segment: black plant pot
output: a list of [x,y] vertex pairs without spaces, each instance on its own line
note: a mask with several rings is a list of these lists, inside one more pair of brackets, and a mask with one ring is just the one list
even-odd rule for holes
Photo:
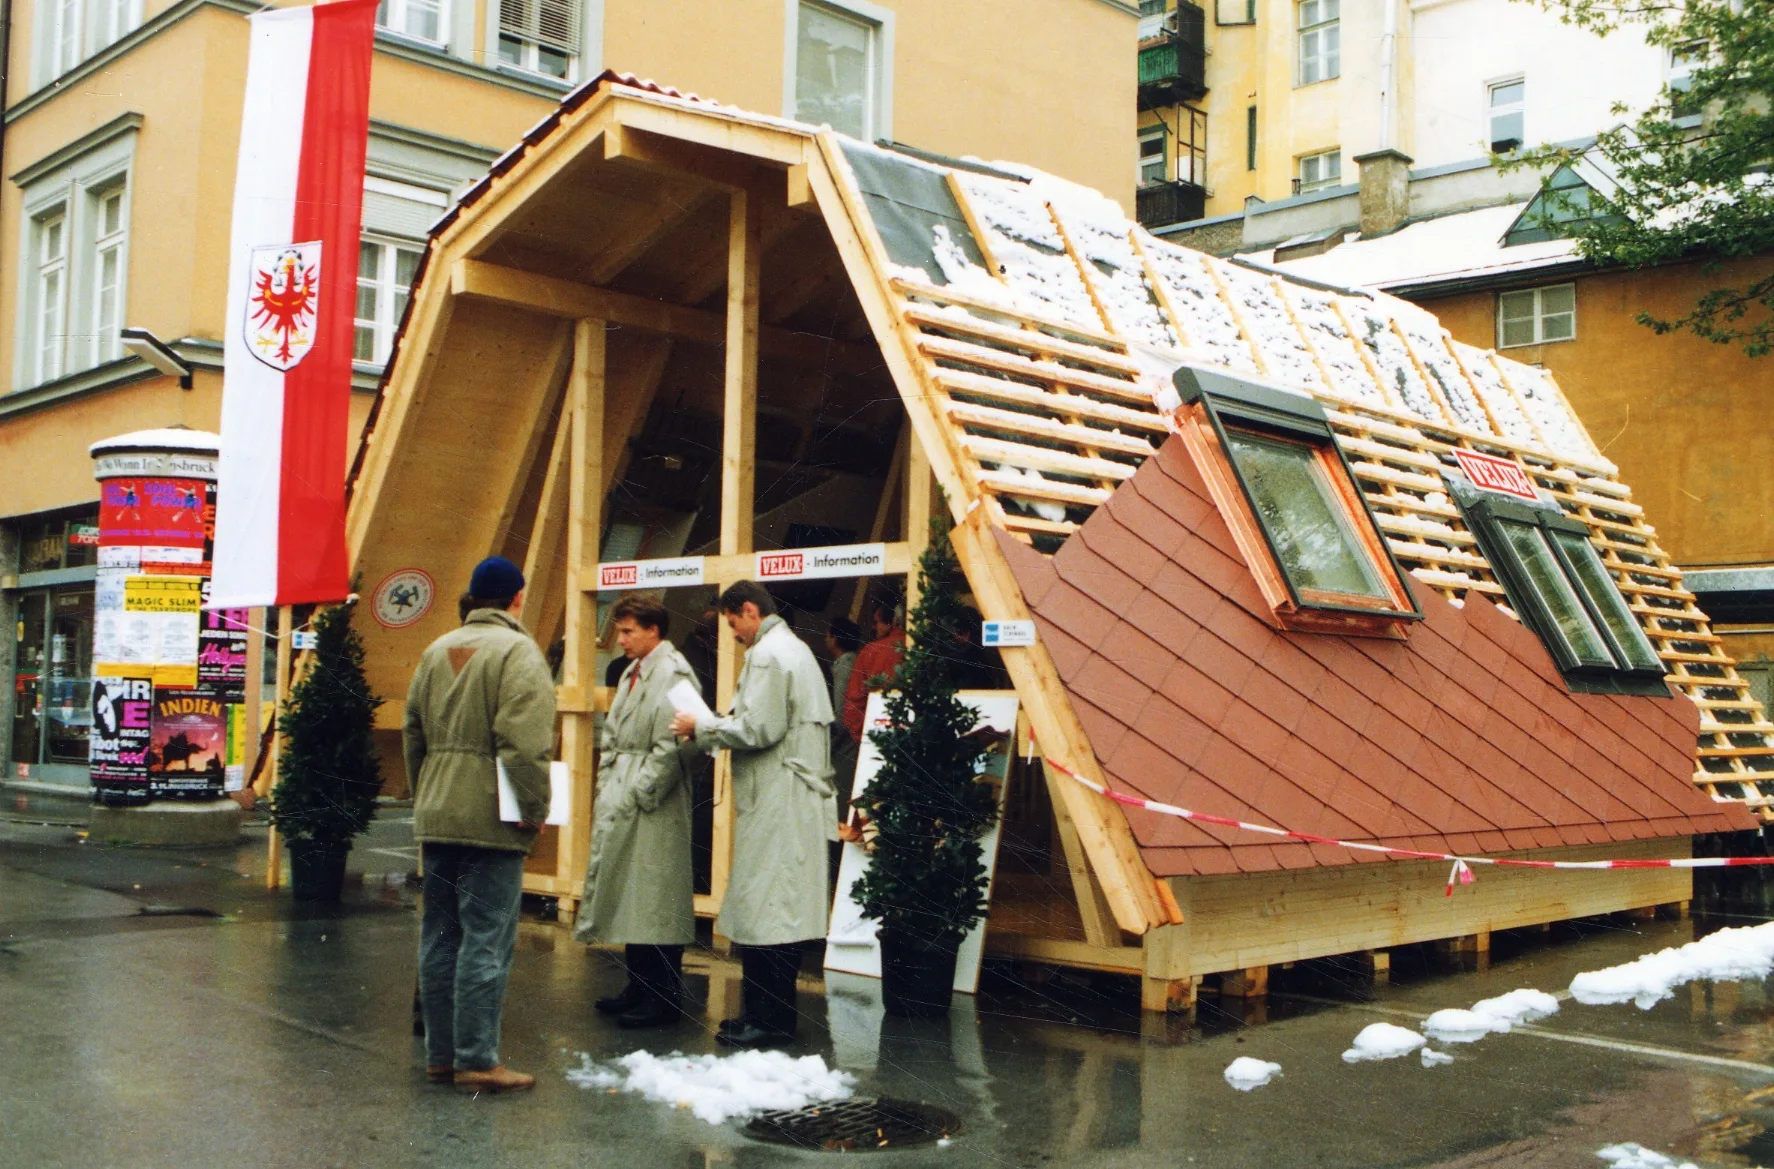
[[293,897],[296,901],[335,903],[341,900],[350,844],[340,845],[309,840],[287,840],[290,855]]
[[947,1016],[956,970],[959,939],[933,942],[918,936],[884,928],[879,933],[881,955],[884,1007],[889,1014],[912,1018],[936,1018]]

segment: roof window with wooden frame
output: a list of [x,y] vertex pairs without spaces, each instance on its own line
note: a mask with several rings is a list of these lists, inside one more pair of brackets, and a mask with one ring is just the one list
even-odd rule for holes
[[1297,631],[1402,637],[1405,624],[1422,616],[1333,435],[1322,406],[1304,396],[1214,371],[1184,366],[1172,375],[1180,400],[1175,413],[1185,443],[1280,627]]
[[1449,471],[1445,477],[1469,527],[1503,585],[1516,614],[1540,636],[1572,691],[1668,696],[1665,667],[1590,540],[1588,525],[1547,502],[1532,503],[1474,487],[1470,481]]

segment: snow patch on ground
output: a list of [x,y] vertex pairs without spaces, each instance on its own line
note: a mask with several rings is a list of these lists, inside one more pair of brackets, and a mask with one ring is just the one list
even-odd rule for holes
[[1408,1054],[1422,1047],[1427,1042],[1423,1035],[1400,1026],[1383,1022],[1369,1025],[1357,1035],[1351,1048],[1342,1053],[1343,1061],[1350,1063],[1397,1058]]
[[1677,1162],[1666,1155],[1647,1149],[1640,1145],[1628,1142],[1605,1147],[1597,1151],[1596,1156],[1615,1169],[1697,1169],[1693,1162]]
[[1424,1021],[1424,1030],[1431,1038],[1452,1043],[1472,1043],[1492,1033],[1507,1033],[1514,1026],[1556,1013],[1559,1008],[1556,998],[1542,991],[1522,988],[1497,997],[1482,1000],[1469,1009],[1447,1009],[1435,1012]]
[[1227,1083],[1235,1089],[1247,1092],[1268,1084],[1281,1073],[1281,1064],[1257,1059],[1248,1056],[1235,1059],[1225,1070],[1223,1074]]
[[798,1109],[819,1101],[849,1098],[854,1091],[855,1077],[827,1066],[818,1054],[795,1058],[778,1051],[745,1051],[729,1056],[672,1054],[664,1057],[637,1050],[606,1065],[595,1064],[588,1054],[580,1053],[581,1065],[567,1070],[568,1081],[582,1088],[619,1089],[640,1094],[648,1099],[687,1108],[700,1119],[712,1125],[766,1111]]
[[1609,1005],[1631,1001],[1644,1010],[1671,996],[1676,987],[1694,981],[1734,981],[1765,978],[1774,968],[1774,922],[1756,926],[1725,929],[1679,947],[1666,948],[1626,964],[1580,974],[1571,983],[1570,992],[1577,1001],[1589,1005]]
[[1454,1056],[1424,1047],[1421,1052],[1421,1063],[1424,1068],[1429,1068],[1454,1062]]

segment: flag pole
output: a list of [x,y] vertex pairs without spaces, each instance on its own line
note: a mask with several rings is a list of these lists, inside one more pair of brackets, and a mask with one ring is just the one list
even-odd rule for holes
[[[293,606],[285,604],[279,607],[277,659],[273,717],[280,719],[287,699],[291,673],[293,637]],[[275,892],[281,885],[282,845],[280,833],[273,824],[268,839],[266,888]],[[265,793],[273,792],[280,776],[282,732],[280,727],[270,743],[271,759],[263,780]]]

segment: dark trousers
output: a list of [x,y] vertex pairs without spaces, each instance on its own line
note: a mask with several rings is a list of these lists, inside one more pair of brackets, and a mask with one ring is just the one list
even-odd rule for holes
[[788,944],[739,947],[742,966],[742,1017],[767,1030],[792,1035],[797,1030],[796,984],[801,958],[801,943]]
[[513,954],[519,914],[524,856],[519,852],[423,842],[423,908],[420,936],[420,982],[428,1065],[480,1071],[497,1066],[502,1011]]
[[674,1010],[679,1008],[682,990],[681,962],[683,946],[628,944],[625,948],[625,963],[630,984],[641,997],[657,1000],[661,1005]]

